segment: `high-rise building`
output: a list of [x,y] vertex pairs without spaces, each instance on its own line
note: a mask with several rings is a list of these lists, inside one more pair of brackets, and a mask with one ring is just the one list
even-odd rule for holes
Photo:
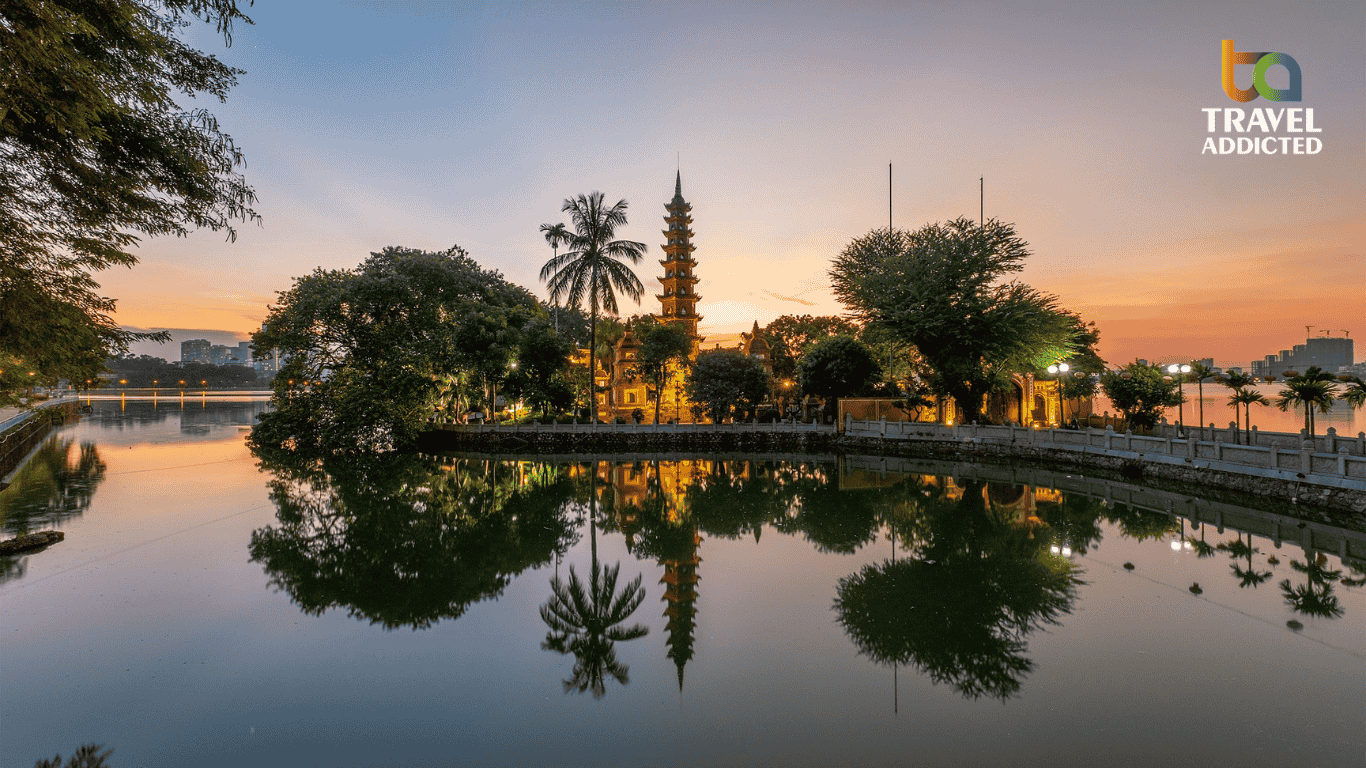
[[1251,362],[1251,374],[1255,376],[1280,376],[1290,369],[1302,374],[1309,366],[1316,366],[1330,373],[1338,373],[1340,368],[1350,368],[1354,361],[1354,347],[1353,340],[1349,338],[1318,337],[1307,339],[1305,344],[1299,344],[1288,350],[1280,350],[1280,355],[1267,355],[1264,359]]
[[212,345],[207,339],[194,339],[181,342],[181,357],[180,359],[182,363],[192,362],[209,363]]

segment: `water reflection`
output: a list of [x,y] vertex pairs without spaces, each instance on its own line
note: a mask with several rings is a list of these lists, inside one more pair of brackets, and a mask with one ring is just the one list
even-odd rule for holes
[[563,681],[565,691],[592,692],[594,699],[606,694],[606,679],[609,675],[622,685],[629,683],[629,667],[616,658],[615,643],[637,639],[648,635],[648,628],[638,623],[628,627],[621,626],[643,602],[645,595],[640,574],[618,593],[616,589],[620,564],[603,569],[594,558],[587,588],[570,565],[568,584],[556,577],[551,581],[552,597],[541,609],[542,620],[551,628],[541,648],[564,654],[574,654],[575,663],[571,677]]
[[[859,653],[878,664],[912,667],[968,698],[1013,699],[1034,669],[1028,639],[1040,628],[1061,623],[1074,606],[1083,574],[1074,561],[1101,544],[1106,529],[1133,541],[1164,541],[1201,559],[1227,553],[1236,585],[1251,589],[1273,578],[1274,557],[1254,560],[1252,529],[1281,541],[1282,524],[1248,511],[1233,540],[1219,541],[1211,532],[1224,529],[1222,506],[1217,526],[1197,519],[1207,503],[1185,498],[1181,515],[1132,489],[1116,499],[1114,485],[1093,493],[955,474],[861,469],[856,460],[756,461],[726,459],[595,461],[555,464],[467,457],[440,459],[412,456],[308,461],[259,452],[278,511],[278,524],[254,531],[250,554],[307,614],[338,608],[387,628],[420,627],[461,616],[473,603],[500,595],[515,576],[531,568],[556,563],[539,616],[548,629],[541,648],[575,658],[564,689],[602,697],[612,679],[625,686],[630,669],[617,658],[617,643],[647,637],[647,627],[631,618],[647,598],[641,575],[622,577],[631,564],[599,562],[598,536],[620,534],[631,557],[662,568],[663,655],[673,663],[681,690],[703,618],[697,611],[706,537],[758,544],[766,532],[806,539],[817,554],[849,556],[882,540],[890,542],[890,559],[864,566],[839,581],[835,606],[838,621]],[[1306,544],[1309,558],[1291,563],[1305,583],[1280,582],[1285,603],[1298,614],[1331,619],[1344,612],[1332,588],[1344,579]],[[577,540],[580,524],[587,527],[589,559],[560,576],[559,560]],[[1336,546],[1346,552],[1361,545],[1340,537]]]
[[[94,443],[81,443],[78,448],[74,439],[54,437],[46,441],[15,476],[10,487],[0,492],[0,528],[5,539],[44,530],[60,528],[66,521],[83,515],[89,508],[96,490],[105,477],[106,465]],[[25,576],[28,555],[0,557],[0,584]]]
[[1291,568],[1296,571],[1305,575],[1306,580],[1305,584],[1295,585],[1288,578],[1280,582],[1279,586],[1287,604],[1297,613],[1307,616],[1323,618],[1339,618],[1344,612],[1337,597],[1333,591],[1333,582],[1339,581],[1342,576],[1341,570],[1325,568],[1326,558],[1320,553],[1318,558],[1308,560],[1304,563],[1291,559]]
[[252,532],[250,557],[264,566],[273,586],[288,593],[305,613],[317,616],[333,608],[344,608],[351,616],[392,629],[400,627],[425,628],[440,620],[459,617],[474,603],[498,596],[518,573],[549,562],[575,541],[567,511],[575,485],[565,476],[546,467],[500,468],[496,462],[473,462],[439,469],[420,457],[401,455],[352,459],[301,460],[281,453],[258,452],[262,469],[274,476],[268,482],[279,524]]
[[1059,623],[1058,617],[1070,612],[1080,580],[1070,560],[1050,552],[1048,537],[1033,536],[1034,521],[1019,518],[1010,507],[1025,494],[1010,487],[995,487],[976,481],[964,481],[958,493],[909,494],[905,513],[894,528],[902,537],[904,558],[868,566],[841,581],[835,605],[839,620],[860,652],[879,663],[912,665],[937,683],[950,684],[968,699],[988,696],[1004,700],[1015,695],[1034,663],[1025,656],[1027,635],[1040,626]]

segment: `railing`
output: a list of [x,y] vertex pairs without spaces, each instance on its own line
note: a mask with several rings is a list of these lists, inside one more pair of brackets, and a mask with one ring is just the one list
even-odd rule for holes
[[57,398],[46,402],[34,409],[23,412],[0,425],[0,490],[5,486],[4,479],[22,465],[35,447],[43,441],[54,426],[54,416],[49,409],[66,406],[76,408],[76,401],[72,399]]
[[496,424],[467,425],[430,421],[430,425],[434,430],[460,432],[525,434],[550,433],[683,434],[733,433],[748,432],[771,433],[821,433],[834,434],[836,426],[812,422],[786,421],[764,423],[754,422],[744,422],[725,424],[676,424],[630,423],[624,424],[606,423]]
[[1329,484],[1366,488],[1366,432],[1353,439],[1341,438],[1330,427],[1329,434],[1314,440],[1297,440],[1298,435],[1282,433],[1261,433],[1252,435],[1253,446],[1236,444],[1227,430],[1215,430],[1211,440],[1200,440],[1193,429],[1186,438],[1178,437],[1176,429],[1159,430],[1165,434],[1146,436],[1115,432],[1112,428],[1076,430],[1023,428],[1009,425],[957,425],[950,427],[926,423],[875,421],[858,421],[848,418],[844,430],[846,436],[915,441],[949,441],[1020,445],[1037,449],[1096,453],[1166,463],[1190,464],[1208,468],[1283,479],[1312,479],[1318,482],[1338,480]]

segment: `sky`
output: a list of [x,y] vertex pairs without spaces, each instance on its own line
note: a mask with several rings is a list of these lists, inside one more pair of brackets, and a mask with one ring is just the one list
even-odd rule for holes
[[[240,339],[260,325],[276,295],[313,270],[352,268],[387,245],[440,250],[459,244],[483,265],[546,298],[537,274],[552,253],[538,226],[563,221],[564,199],[596,190],[629,203],[629,222],[617,235],[648,244],[643,303],[624,312],[657,312],[664,208],[678,172],[693,214],[702,329],[716,340],[785,314],[840,314],[826,271],[845,244],[888,221],[888,163],[893,169],[892,222],[902,230],[978,213],[1012,223],[1033,251],[1020,278],[1100,327],[1100,354],[1112,363],[1213,357],[1218,365],[1240,365],[1322,334],[1366,336],[1366,3],[791,3],[502,4],[379,1],[287,3],[267,0],[245,9],[256,24],[236,27],[231,48],[205,23],[185,30],[190,43],[245,71],[225,103],[183,100],[183,107],[208,107],[244,152],[262,224],[240,226],[235,243],[212,231],[142,242],[139,266],[99,274],[105,294],[119,300],[115,320],[131,328],[195,329]],[[1232,38],[1236,50],[1288,53],[1302,69],[1302,102],[1233,101],[1220,85],[1220,42]],[[1211,134],[1203,108],[1313,109],[1316,133],[1225,133],[1221,118]],[[1206,138],[1260,136],[1320,138],[1317,155],[1202,154]],[[1290,85],[1287,69],[1273,66],[1265,80],[1274,89]],[[1237,67],[1237,87],[1252,86],[1252,66]],[[175,360],[179,348],[152,352]]]

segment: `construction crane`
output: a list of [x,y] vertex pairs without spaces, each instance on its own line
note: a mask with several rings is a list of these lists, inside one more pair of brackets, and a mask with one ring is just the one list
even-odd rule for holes
[[1344,334],[1345,338],[1350,338],[1350,330],[1344,329],[1338,329],[1341,330]]
[[1307,325],[1306,326],[1306,336],[1307,338],[1311,337],[1312,333],[1313,326]]

